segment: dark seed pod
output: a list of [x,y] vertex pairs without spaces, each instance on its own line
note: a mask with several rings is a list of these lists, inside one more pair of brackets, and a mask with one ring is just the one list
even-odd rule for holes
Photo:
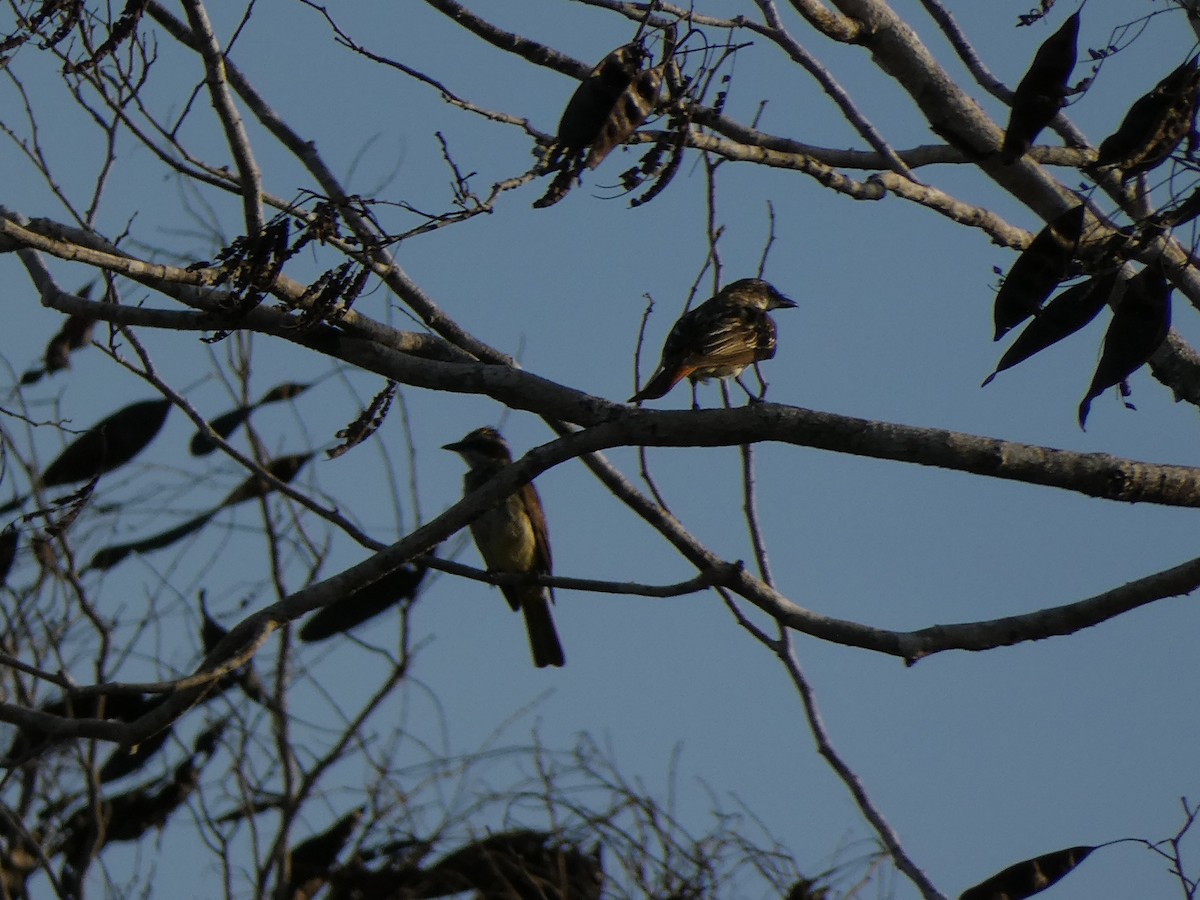
[[308,643],[324,640],[337,634],[345,633],[405,600],[414,598],[428,568],[423,565],[405,564],[377,581],[315,612],[299,631],[300,641]]
[[1001,358],[994,372],[986,378],[981,387],[989,384],[998,373],[1014,366],[1080,330],[1096,317],[1109,299],[1118,278],[1119,269],[1109,274],[1095,277],[1069,288],[1051,300],[1031,321]]
[[323,887],[341,852],[358,826],[365,812],[362,807],[337,820],[330,828],[299,843],[291,851],[290,870],[291,884],[284,897],[312,897]]
[[119,410],[90,429],[65,448],[42,474],[41,483],[45,488],[87,480],[115,469],[128,462],[148,445],[159,432],[171,407],[171,401],[164,399],[156,399],[136,403]]
[[1096,847],[1079,846],[1053,852],[1014,864],[961,894],[959,900],[1024,900],[1044,890],[1059,881],[1081,863]]
[[1072,258],[1078,246],[1085,218],[1085,204],[1079,204],[1049,222],[1018,257],[1009,271],[994,301],[994,340],[998,340],[1010,329],[1036,313],[1054,288],[1070,275]]
[[1105,336],[1100,360],[1087,393],[1079,405],[1078,418],[1080,428],[1084,429],[1091,402],[1108,388],[1120,384],[1149,360],[1165,340],[1169,331],[1171,314],[1170,301],[1171,288],[1159,263],[1147,267],[1127,282],[1125,294],[1117,307]]
[[1076,61],[1076,46],[1080,22],[1080,11],[1075,11],[1061,27],[1042,44],[1028,70],[1015,91],[1008,125],[1001,150],[1001,160],[1006,164],[1010,164],[1027,152],[1034,139],[1052,120],[1065,103],[1070,93],[1069,80]]
[[1195,128],[1197,99],[1200,94],[1200,69],[1197,58],[1193,57],[1177,68],[1131,106],[1118,129],[1101,143],[1096,165],[1112,165],[1122,170],[1123,180],[1150,170],[1166,160]]
[[591,146],[585,162],[586,168],[595,169],[612,150],[630,137],[646,120],[653,112],[657,105],[662,82],[662,71],[656,67],[641,72],[630,84],[615,103],[598,136]]
[[640,71],[646,56],[645,52],[638,44],[628,44],[614,50],[598,63],[575,91],[564,110],[558,126],[556,142],[547,159],[547,167],[553,167],[559,159],[579,154],[596,142],[618,101],[630,86]]

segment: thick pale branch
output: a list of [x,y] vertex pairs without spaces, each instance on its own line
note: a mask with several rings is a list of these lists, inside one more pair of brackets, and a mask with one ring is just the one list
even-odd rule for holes
[[762,441],[777,441],[854,455],[949,469],[995,478],[1053,487],[1119,502],[1146,502],[1171,506],[1200,507],[1200,468],[1130,460],[1099,453],[1082,453],[936,429],[873,421],[770,403],[731,409],[687,411],[658,411],[633,408],[575,391],[527,372],[482,364],[461,365],[409,358],[357,342],[338,340],[323,347],[327,352],[408,385],[461,393],[483,393],[515,409],[524,409],[552,419],[589,426],[582,441],[588,451],[621,446],[731,446]]
[[[773,0],[755,0],[768,25],[759,31],[774,42],[796,63],[807,71],[835,103],[843,116],[855,129],[887,162],[887,166],[902,177],[912,178],[912,173],[874,126],[859,109],[845,89],[837,81],[827,67],[818,60],[791,35],[784,25]],[[825,7],[815,3],[797,4],[797,8],[804,12],[809,9],[819,10],[823,17],[812,16],[809,21],[824,23],[838,18]],[[829,35],[839,40],[852,41],[857,35],[857,28],[849,28],[852,33],[841,36]]]
[[[508,405],[555,419],[593,428],[594,449],[625,445],[660,446],[726,446],[758,441],[775,440],[839,452],[959,470],[987,476],[1060,488],[1110,500],[1200,506],[1200,481],[1194,468],[1123,460],[1103,454],[1085,454],[945,431],[869,421],[770,403],[739,409],[674,412],[635,409],[573,390],[508,366],[438,361],[388,349],[371,340],[346,336],[327,327],[300,333],[288,315],[260,307],[245,317],[242,326],[279,336],[413,386],[462,393],[483,393]],[[25,245],[79,259],[150,282],[180,282],[193,286],[204,283],[207,273],[154,265],[45,238],[5,218],[0,218],[0,231]],[[389,331],[385,336],[390,344],[403,334]],[[95,304],[96,312],[103,317],[105,304]]]

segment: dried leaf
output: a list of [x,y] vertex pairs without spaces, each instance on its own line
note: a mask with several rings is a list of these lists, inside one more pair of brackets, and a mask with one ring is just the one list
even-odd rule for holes
[[101,799],[98,808],[88,801],[68,818],[63,827],[63,849],[69,859],[78,861],[82,853],[94,852],[104,843],[135,841],[152,829],[164,825],[169,816],[184,803],[198,785],[200,771],[193,758],[189,758],[177,767],[171,781],[160,789],[155,781],[108,799]]
[[[97,551],[88,565],[89,569],[108,570],[132,554],[145,554],[165,548],[198,530],[208,523],[221,509],[263,496],[274,490],[274,486],[256,474],[250,476],[213,509],[198,515],[172,528],[150,537],[130,542],[108,546]],[[269,464],[267,470],[282,482],[289,483],[313,454],[309,453],[280,457]]]
[[144,539],[103,547],[94,554],[87,568],[93,570],[108,570],[133,554],[145,554],[168,547],[203,527],[215,514],[217,510],[210,510],[165,531]]
[[[246,664],[231,672],[217,683],[217,690],[222,692],[237,684],[248,698],[268,709],[272,709],[266,687],[253,665],[253,661],[247,661]],[[230,632],[210,615],[204,602],[204,595],[202,591],[200,601],[202,620],[201,637],[203,652],[207,656]]]
[[44,354],[44,363],[46,374],[70,367],[70,353],[91,344],[96,318],[80,315],[70,315],[61,328],[48,344]]
[[[163,747],[170,736],[170,729],[166,728],[135,745],[127,747],[119,747],[111,753],[99,771],[99,780],[103,784],[114,781],[138,770]],[[163,701],[157,700],[147,700],[139,714],[128,717],[132,720],[146,714]]]
[[[39,708],[41,712],[66,718],[106,719],[128,722],[137,719],[155,702],[142,694],[112,694],[108,695],[90,695],[82,697],[65,696],[45,704]],[[9,764],[23,760],[42,750],[49,739],[47,735],[35,727],[19,729],[6,754],[5,763]]]
[[343,443],[327,451],[328,459],[335,459],[372,436],[382,424],[389,410],[397,388],[397,383],[389,380],[384,387],[372,400],[368,407],[346,428],[338,431],[336,436],[343,439]]
[[193,741],[193,753],[208,759],[214,754],[221,741],[230,720],[228,716],[218,720],[203,730]]
[[569,897],[575,900],[600,900],[604,878],[600,847],[587,851],[572,843],[557,840],[553,834],[530,830],[516,830],[492,835],[459,848],[424,870],[400,874],[403,886],[415,896],[432,897],[472,890],[489,897]]

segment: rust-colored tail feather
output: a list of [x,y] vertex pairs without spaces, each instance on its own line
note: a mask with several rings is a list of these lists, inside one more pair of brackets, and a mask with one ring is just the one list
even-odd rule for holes
[[664,396],[677,384],[694,371],[695,367],[690,368],[670,369],[662,369],[639,391],[627,401],[631,403],[660,398]]

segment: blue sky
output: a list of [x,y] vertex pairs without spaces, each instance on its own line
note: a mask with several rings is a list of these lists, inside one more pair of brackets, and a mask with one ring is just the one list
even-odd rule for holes
[[[1195,794],[1194,603],[1177,597],[1073,636],[977,654],[946,653],[914,665],[798,635],[796,644],[833,740],[921,867],[950,896],[1015,860],[1074,844],[1171,835],[1181,822],[1179,797]],[[455,753],[531,741],[565,749],[584,731],[610,747],[623,769],[664,794],[674,750],[680,749],[675,796],[685,820],[703,829],[712,799],[751,810],[811,874],[870,831],[814,748],[785,672],[739,628],[712,593],[662,600],[560,591],[555,613],[569,663],[560,673],[531,668],[520,622],[488,586],[443,575],[425,592],[412,620],[422,642],[413,682],[382,713],[410,737],[396,752],[422,758],[421,740]],[[725,282],[755,272],[774,208],[776,236],[764,274],[800,306],[778,314],[780,353],[764,367],[773,401],[824,411],[1160,462],[1200,465],[1195,414],[1142,371],[1132,378],[1134,413],[1109,393],[1095,402],[1086,434],[1074,422],[1104,329],[1103,321],[979,388],[1004,348],[991,342],[992,266],[1010,267],[1015,253],[895,196],[869,204],[837,196],[802,176],[727,163],[717,176]],[[1194,557],[1194,511],[1110,503],[1047,489],[770,443],[757,449],[760,510],[779,589],[800,605],[828,615],[897,630],[994,618],[1084,598]],[[703,171],[692,154],[663,196],[636,211],[606,189],[639,155],[620,150],[553,209],[531,210],[542,182],[503,195],[492,214],[399,245],[397,261],[460,324],[537,374],[614,401],[631,394],[633,349],[648,293],[655,303],[641,366],[645,378],[705,256]],[[433,211],[448,208],[448,178],[435,130],[479,191],[530,166],[528,137],[448,106],[429,88],[339,49],[313,10],[295,2],[257,10],[232,54],[277,111],[316,146],[351,190]],[[375,445],[312,466],[302,478],[379,539],[391,541],[459,499],[463,463],[439,447],[504,414],[492,400],[401,388],[417,451],[409,473],[401,417],[393,412]],[[575,82],[485,46],[424,5],[361,1],[334,13],[344,29],[371,49],[424,71],[465,97],[552,130]],[[171,554],[128,562],[94,586],[106,612],[134,620],[154,608],[167,620],[155,646],[180,665],[195,648],[188,615],[200,587],[226,623],[270,600],[253,509],[221,516],[215,534]],[[667,583],[692,577],[690,567],[573,462],[539,477],[560,575]],[[212,258],[212,217],[223,241],[238,233],[238,203],[209,191],[197,198],[153,167],[147,151],[129,145],[120,154],[99,222],[110,236],[126,226],[165,260]],[[242,478],[226,460],[180,457],[192,429],[176,414],[133,478],[104,484],[112,499],[141,495],[150,514],[81,522],[76,538],[86,548],[159,530],[212,503]],[[255,339],[255,394],[285,380],[325,379],[295,404],[263,410],[257,425],[279,453],[327,445],[381,382],[360,372],[326,379],[334,365],[261,336]],[[656,479],[684,524],[725,559],[749,559],[735,448],[649,450]],[[738,53],[727,113],[746,122],[766,97],[762,129],[833,148],[862,145],[807,78],[762,41]],[[1129,103],[1187,55],[1192,39],[1179,16],[1159,16],[1131,49],[1116,56],[1070,114],[1095,144],[1115,126]],[[611,15],[571,3],[492,0],[480,13],[592,63],[633,32]],[[939,141],[857,48],[832,48],[793,23],[896,148]],[[317,730],[377,675],[370,652],[347,641],[300,651],[313,681],[296,684],[296,714]],[[73,370],[28,392],[83,425],[150,391],[93,349],[77,355]],[[1131,843],[1100,852],[1054,891],[1053,897],[1172,896],[1178,891],[1161,860]],[[230,404],[214,373],[229,350],[183,334],[145,334],[157,365],[202,411],[216,416]],[[1012,29],[1021,3],[954,10],[994,73],[1013,86],[1048,28]],[[0,353],[16,373],[33,364],[58,315],[40,308],[16,260],[7,256],[9,327],[0,332]],[[79,197],[94,180],[94,131],[66,106],[41,135],[65,193]],[[1037,219],[967,166],[923,169],[919,176],[1034,231]],[[0,150],[10,180],[3,204],[32,217],[64,214],[9,141]],[[151,97],[160,110],[180,110],[201,73],[164,38]],[[308,178],[252,125],[267,189],[286,197],[312,186]],[[65,103],[49,62],[22,49],[17,70],[44,110]],[[1085,10],[1080,45],[1101,46],[1130,5],[1093,0]],[[228,162],[204,96],[182,132],[195,151]],[[502,427],[518,453],[553,437],[537,417],[513,412]],[[919,4],[896,2],[929,46],[961,74]],[[409,327],[392,297],[378,288],[360,298],[359,311]],[[364,551],[336,538],[324,575],[361,560]],[[395,615],[357,633],[367,643],[395,646]],[[20,104],[11,83],[0,94],[0,119],[20,132]],[[329,804],[331,818],[356,804],[352,770]],[[1194,311],[1176,294],[1175,328],[1196,337]],[[83,268],[53,264],[65,289],[89,280]],[[377,213],[396,231],[416,221],[396,208]],[[705,12],[754,15],[753,5],[722,1]],[[199,897],[216,873],[192,859]],[[33,437],[47,461],[57,439],[44,428]],[[682,387],[651,407],[687,408]],[[610,458],[636,477],[634,453],[616,450]],[[126,303],[167,301],[127,285]],[[999,102],[971,91],[1003,123]],[[410,477],[419,490],[419,516],[407,494]],[[225,37],[235,23],[211,10]],[[1075,8],[1062,0],[1050,28]],[[382,466],[396,467],[397,499]]]

